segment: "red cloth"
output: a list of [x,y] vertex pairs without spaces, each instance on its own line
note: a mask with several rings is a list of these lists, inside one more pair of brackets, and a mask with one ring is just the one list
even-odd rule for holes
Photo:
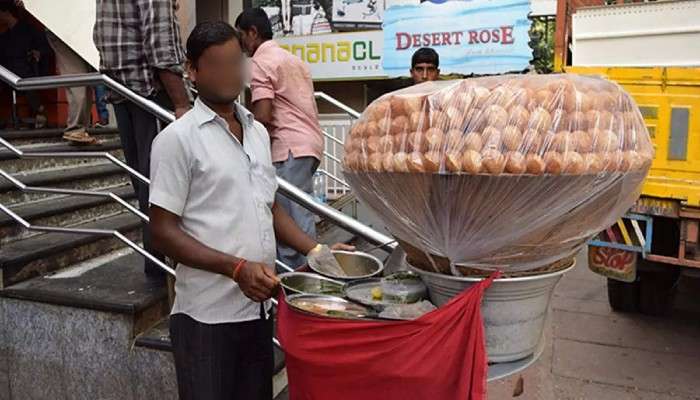
[[278,335],[286,356],[290,400],[410,400],[414,399],[465,400],[486,399],[487,359],[483,326],[480,308],[483,292],[498,274],[494,275],[471,287],[442,307],[414,321],[361,321],[324,318],[300,312],[290,307],[281,296],[278,317]]

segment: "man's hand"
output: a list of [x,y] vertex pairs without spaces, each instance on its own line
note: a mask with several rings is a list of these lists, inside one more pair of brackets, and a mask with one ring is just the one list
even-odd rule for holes
[[353,251],[355,251],[357,247],[350,245],[340,242],[331,246],[331,249],[334,250]]
[[247,262],[240,270],[237,282],[242,291],[247,297],[256,302],[262,302],[272,297],[276,292],[279,286],[279,281],[274,272],[263,264],[252,262]]
[[311,250],[307,255],[307,261],[312,270],[322,273],[322,274],[337,277],[347,277],[347,274],[338,262],[327,245],[319,244]]

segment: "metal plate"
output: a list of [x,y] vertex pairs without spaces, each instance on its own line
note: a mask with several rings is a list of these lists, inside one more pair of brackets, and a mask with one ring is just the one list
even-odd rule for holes
[[377,316],[376,312],[362,305],[353,303],[341,298],[333,296],[300,294],[288,296],[287,303],[293,308],[299,311],[321,317],[347,319],[357,319],[374,318]]
[[488,368],[488,372],[487,379],[489,382],[505,378],[524,370],[530,366],[539,359],[544,350],[545,344],[545,340],[543,336],[539,342],[537,348],[533,354],[523,359],[511,362],[490,364]]
[[298,294],[306,294],[329,295],[343,297],[343,282],[337,281],[317,274],[305,272],[290,272],[279,275],[282,287],[284,288],[287,295]]
[[[383,278],[373,278],[354,281],[347,283],[344,288],[345,297],[356,302],[379,309],[383,308],[384,306],[398,304],[411,304],[426,299],[428,296],[427,288],[418,275],[410,272],[406,271]],[[372,291],[378,287],[382,294],[382,299],[374,299]]]
[[625,282],[634,282],[636,279],[636,264],[638,253],[624,250],[607,247],[589,246],[588,251],[588,264],[591,271],[600,275]]

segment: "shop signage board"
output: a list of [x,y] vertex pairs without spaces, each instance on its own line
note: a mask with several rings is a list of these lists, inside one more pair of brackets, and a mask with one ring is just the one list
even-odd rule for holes
[[[367,1],[359,2],[337,0],[306,15],[293,15],[291,25],[296,26],[307,19],[311,21],[303,32],[314,31],[319,20],[331,27],[330,31],[322,34],[296,35],[293,31],[276,33],[275,40],[283,47],[309,64],[313,78],[317,80],[329,80],[378,79],[408,76],[413,53],[420,47],[433,47],[440,56],[440,67],[443,73],[472,74],[492,74],[523,70],[528,66],[532,56],[528,41],[530,3],[526,0],[490,0],[448,1],[440,3],[426,2],[421,3],[389,1],[385,4],[397,4],[364,19],[360,14],[350,12],[348,7],[367,7]],[[383,29],[345,32],[336,32],[343,23],[383,22]],[[272,11],[269,18],[277,22],[274,26],[283,31],[278,16],[274,16]],[[376,1],[377,7],[383,7],[385,1]],[[347,10],[337,15],[344,3]]]
[[530,10],[529,1],[517,0],[474,0],[472,1],[450,1],[439,4],[425,2],[415,6],[396,6],[385,11],[383,29],[384,39],[383,68],[392,77],[405,76],[413,54],[419,47],[433,47],[440,56],[440,68],[443,73],[474,74],[492,74],[523,70],[528,66],[532,56],[532,49],[528,46],[530,22],[527,17]]
[[294,36],[278,39],[278,43],[284,48],[308,63],[314,80],[359,79],[387,78],[387,76],[382,67],[382,46],[383,40],[382,31],[378,30],[309,36]]

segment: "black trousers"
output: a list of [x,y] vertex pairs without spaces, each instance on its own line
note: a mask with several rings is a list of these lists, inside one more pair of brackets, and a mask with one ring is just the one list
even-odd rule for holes
[[[159,132],[160,124],[156,117],[138,106],[128,101],[114,104],[115,113],[123,149],[127,165],[134,169],[146,177],[150,177],[150,160],[152,143]],[[149,207],[149,190],[148,186],[132,176],[131,181],[137,196],[140,210],[148,216]],[[164,257],[153,250],[149,226],[144,223],[142,228],[144,248],[163,262]],[[166,274],[162,269],[155,265],[152,261],[145,259],[144,269],[147,275],[164,278]],[[166,95],[163,94],[150,99],[167,108],[172,105]]]
[[272,382],[273,368],[272,319],[261,319],[253,321],[238,323],[208,324],[201,323],[184,314],[175,314],[170,317],[170,331],[173,347],[180,400],[271,400],[273,393]]

